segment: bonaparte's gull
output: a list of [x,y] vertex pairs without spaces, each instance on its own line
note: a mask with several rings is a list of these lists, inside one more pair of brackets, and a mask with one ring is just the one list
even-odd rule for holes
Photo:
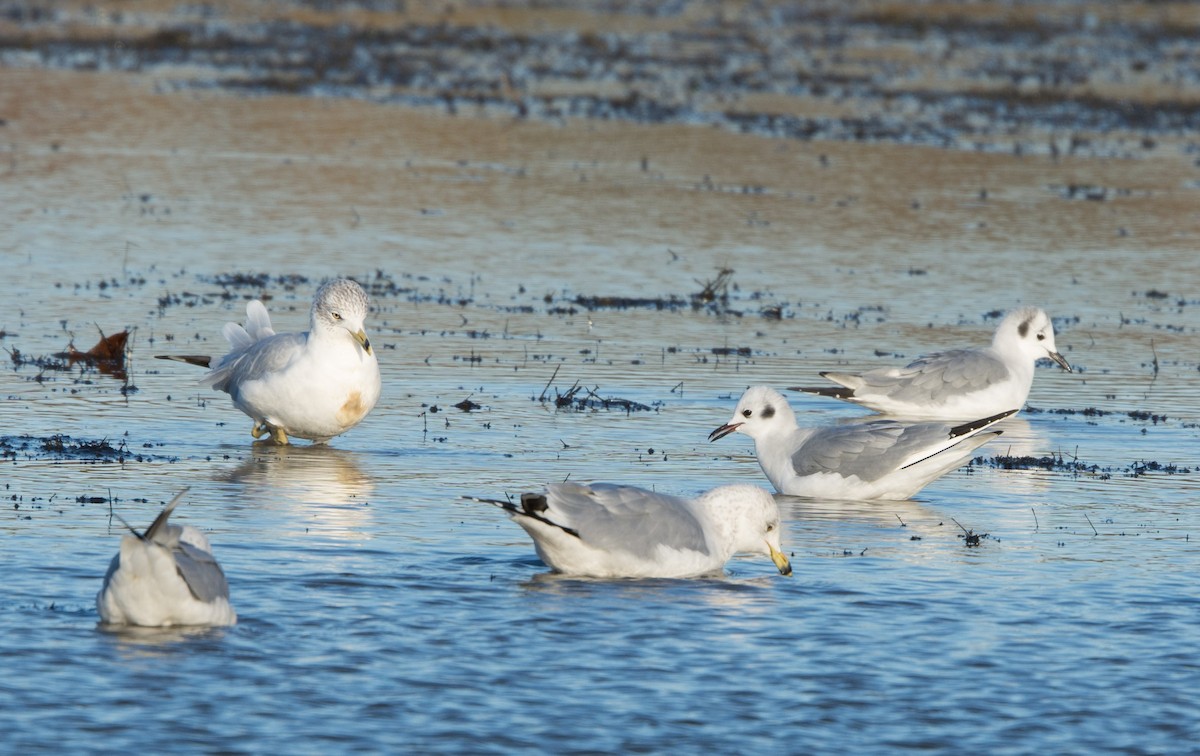
[[1023,307],[1008,313],[999,324],[990,346],[979,349],[961,349],[935,353],[916,360],[904,367],[879,368],[861,373],[822,372],[821,376],[841,385],[837,387],[793,387],[789,389],[855,402],[882,413],[913,418],[965,421],[1023,407],[1030,391],[1036,360],[1049,357],[1069,373],[1073,369],[1058,351],[1050,318],[1038,307]]
[[469,498],[501,507],[531,535],[540,558],[555,571],[571,575],[611,578],[687,577],[718,573],[735,553],[746,552],[769,555],[782,575],[791,574],[790,562],[782,552],[779,512],[773,496],[761,488],[747,484],[720,486],[689,500],[624,485],[602,484],[583,485],[565,482],[548,485],[543,492],[522,494],[518,502]]
[[195,527],[168,525],[168,518],[186,491],[175,496],[144,533],[123,536],[118,554],[113,557],[96,600],[96,606],[102,621],[109,624],[161,627],[179,625],[233,625],[237,617],[229,601],[229,590],[224,573],[214,558],[207,538]]
[[973,450],[1000,434],[987,428],[1016,413],[1015,409],[958,426],[937,422],[907,422],[883,418],[859,423],[801,429],[784,395],[766,386],[749,388],[742,396],[730,421],[714,430],[708,438],[711,442],[739,430],[755,440],[756,456],[766,476],[780,493],[801,496],[846,499],[907,499],[933,480],[965,463]]
[[[256,439],[268,434],[276,443],[287,444],[289,435],[322,443],[356,426],[375,406],[381,391],[380,370],[363,325],[370,305],[366,292],[353,280],[339,279],[324,284],[316,291],[310,314],[309,332],[275,334],[266,308],[258,299],[247,303],[247,324],[226,323],[223,332],[232,350],[217,362],[201,382],[230,394],[235,406],[254,420],[252,434]],[[209,356],[159,355],[163,358],[209,367],[212,360]]]

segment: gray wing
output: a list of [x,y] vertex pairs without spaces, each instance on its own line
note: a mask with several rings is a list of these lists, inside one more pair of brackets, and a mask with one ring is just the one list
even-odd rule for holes
[[792,456],[793,467],[798,475],[805,476],[820,473],[834,473],[846,476],[856,476],[868,482],[877,480],[926,453],[931,454],[951,446],[951,426],[941,423],[908,423],[892,420],[879,420],[871,422],[827,427],[815,431]]
[[[1009,372],[1003,363],[986,351],[965,349],[936,353],[916,360],[902,368],[885,368],[868,371],[860,374],[861,386],[851,386],[859,392],[885,395],[896,401],[916,403],[942,402],[950,397],[977,391],[1006,378]],[[842,381],[830,374],[832,380]]]
[[278,334],[258,341],[244,349],[232,351],[223,357],[201,382],[210,385],[216,390],[225,391],[236,397],[238,385],[246,381],[256,379],[286,366],[305,346],[308,336],[307,332]]
[[648,556],[660,545],[708,554],[708,547],[704,531],[686,500],[631,486],[600,484],[586,486],[570,483],[559,483],[547,487],[547,519],[575,530],[584,542],[598,548]]
[[221,568],[212,555],[186,542],[179,541],[173,550],[178,572],[196,598],[204,602],[210,602],[218,598],[229,598],[229,591],[227,581]]

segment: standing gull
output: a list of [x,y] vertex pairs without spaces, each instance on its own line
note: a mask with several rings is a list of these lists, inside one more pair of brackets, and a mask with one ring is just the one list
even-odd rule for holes
[[1049,357],[1069,373],[1073,369],[1057,350],[1052,322],[1045,312],[1035,307],[1023,307],[1010,312],[999,324],[990,346],[979,349],[960,349],[930,354],[902,367],[880,368],[861,373],[821,372],[823,376],[841,387],[794,387],[790,389],[854,402],[886,414],[925,419],[961,420],[992,415],[1023,406],[1030,392],[1036,360]]
[[583,485],[565,482],[548,485],[543,493],[522,493],[519,502],[464,497],[501,507],[532,536],[538,556],[554,571],[571,575],[611,578],[688,577],[717,573],[736,552],[768,554],[782,575],[791,575],[791,566],[780,545],[780,514],[773,497],[760,487],[742,484],[717,487],[690,500],[623,485],[603,484]]
[[[287,444],[289,435],[322,443],[353,428],[371,411],[380,396],[381,382],[378,364],[364,327],[370,301],[366,293],[355,281],[339,278],[321,285],[315,295],[310,314],[309,332],[275,334],[265,306],[257,299],[246,304],[247,324],[226,323],[223,332],[232,350],[218,361],[201,382],[230,395],[235,406],[254,420],[252,434],[256,439],[269,434],[276,443]],[[209,367],[212,357],[162,355],[158,357]]]
[[783,395],[767,386],[749,388],[740,400],[730,421],[714,430],[709,437],[710,442],[735,432],[743,432],[754,440],[758,462],[778,492],[790,495],[845,499],[907,499],[935,479],[963,464],[975,449],[1001,433],[985,429],[1016,413],[1015,409],[958,426],[938,422],[903,422],[891,419],[807,429],[799,428],[794,413]]
[[208,539],[195,527],[170,525],[167,520],[187,489],[174,497],[145,532],[140,534],[131,528],[132,535],[123,536],[118,554],[113,557],[96,600],[97,609],[103,623],[158,627],[181,625],[231,625],[236,623],[236,614],[229,602],[229,591],[225,576],[212,554]]

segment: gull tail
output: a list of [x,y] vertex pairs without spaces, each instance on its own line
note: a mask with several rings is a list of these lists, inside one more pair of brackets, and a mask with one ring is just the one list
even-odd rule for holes
[[158,359],[176,361],[205,368],[211,368],[212,357],[205,355],[154,355]]
[[160,531],[166,527],[169,517],[184,495],[186,494],[190,487],[185,487],[171,500],[151,524],[140,538],[143,540],[148,540],[153,541]]
[[462,499],[490,504],[504,510],[514,517],[528,517],[549,526],[559,529],[579,539],[579,533],[571,528],[554,522],[541,514],[548,508],[545,495],[534,493],[523,493],[519,502],[482,498],[463,495]]

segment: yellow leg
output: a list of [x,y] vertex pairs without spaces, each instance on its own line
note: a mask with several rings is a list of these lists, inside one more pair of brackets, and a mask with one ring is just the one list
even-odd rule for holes
[[270,431],[265,423],[256,423],[252,429],[251,434],[256,440],[267,434]]
[[289,445],[289,440],[284,430],[280,428],[271,428],[271,434],[272,438],[275,443],[281,445]]

